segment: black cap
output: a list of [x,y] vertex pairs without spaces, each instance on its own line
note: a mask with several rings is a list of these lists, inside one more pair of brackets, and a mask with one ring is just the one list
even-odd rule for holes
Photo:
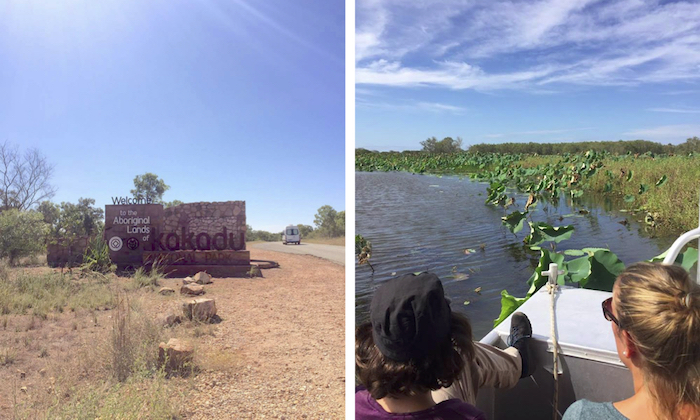
[[450,337],[451,329],[450,321],[451,315],[450,307],[444,296],[444,292],[440,279],[433,273],[422,273],[418,275],[409,274],[389,280],[377,289],[371,302],[370,319],[372,325],[374,342],[383,355],[395,361],[403,362],[413,359],[419,359],[428,354]]

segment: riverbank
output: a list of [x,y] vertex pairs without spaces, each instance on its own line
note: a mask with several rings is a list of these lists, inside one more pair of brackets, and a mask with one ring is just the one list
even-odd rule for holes
[[[668,235],[677,235],[698,226],[698,204],[699,194],[697,182],[700,177],[700,155],[687,156],[645,155],[614,156],[606,153],[597,153],[594,160],[585,154],[577,155],[522,155],[457,153],[439,155],[413,152],[409,153],[381,153],[363,152],[356,157],[356,171],[404,171],[413,173],[466,175],[486,181],[493,175],[506,183],[517,183],[514,174],[519,173],[524,178],[523,170],[527,170],[532,181],[528,186],[532,187],[542,181],[542,186],[554,182],[557,186],[556,193],[571,193],[574,197],[586,194],[595,194],[615,202],[616,206],[637,214],[641,220],[647,220],[649,225],[662,230]],[[586,166],[583,171],[580,166],[592,164],[593,168]],[[523,181],[521,185],[529,184]]]

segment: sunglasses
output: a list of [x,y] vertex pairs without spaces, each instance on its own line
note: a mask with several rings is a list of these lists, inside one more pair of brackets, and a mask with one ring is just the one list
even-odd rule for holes
[[620,324],[616,317],[613,315],[612,308],[612,297],[610,297],[602,302],[602,308],[605,319],[613,322],[620,328]]

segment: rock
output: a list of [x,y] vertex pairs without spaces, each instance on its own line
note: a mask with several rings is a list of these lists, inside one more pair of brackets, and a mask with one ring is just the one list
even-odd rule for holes
[[197,298],[183,303],[183,313],[188,319],[200,321],[207,321],[216,316],[216,307],[214,299],[206,298]]
[[20,389],[22,392],[27,393],[28,390],[26,386],[22,386]]
[[166,343],[161,342],[159,346],[159,364],[166,367],[165,368],[167,372],[177,371],[187,367],[191,363],[193,356],[194,348],[190,342],[172,338]]
[[19,370],[18,371],[20,379],[24,379],[26,376],[26,372]]
[[162,287],[159,291],[158,293],[162,295],[170,295],[175,293],[175,290],[171,288],[167,287]]
[[258,265],[252,265],[250,270],[249,273],[249,274],[251,278],[258,277],[263,277],[261,270]]
[[173,314],[168,315],[162,319],[162,325],[165,327],[173,327],[173,326],[182,322],[182,320],[181,316]]
[[199,295],[204,294],[204,290],[203,286],[195,284],[186,284],[188,285],[183,285],[180,290],[180,293],[184,295]]
[[193,278],[188,276],[189,277],[184,278],[183,281],[183,285],[191,284],[196,282]]
[[210,284],[214,282],[211,280],[211,276],[205,272],[198,272],[194,277],[195,282],[198,284]]

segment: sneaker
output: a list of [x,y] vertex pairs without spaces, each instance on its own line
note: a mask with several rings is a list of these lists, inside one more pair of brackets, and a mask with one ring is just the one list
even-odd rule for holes
[[507,345],[518,349],[522,360],[522,366],[521,379],[531,375],[535,369],[534,363],[532,363],[530,355],[529,342],[532,335],[532,328],[528,318],[523,312],[517,312],[512,315],[510,333],[507,340]]

